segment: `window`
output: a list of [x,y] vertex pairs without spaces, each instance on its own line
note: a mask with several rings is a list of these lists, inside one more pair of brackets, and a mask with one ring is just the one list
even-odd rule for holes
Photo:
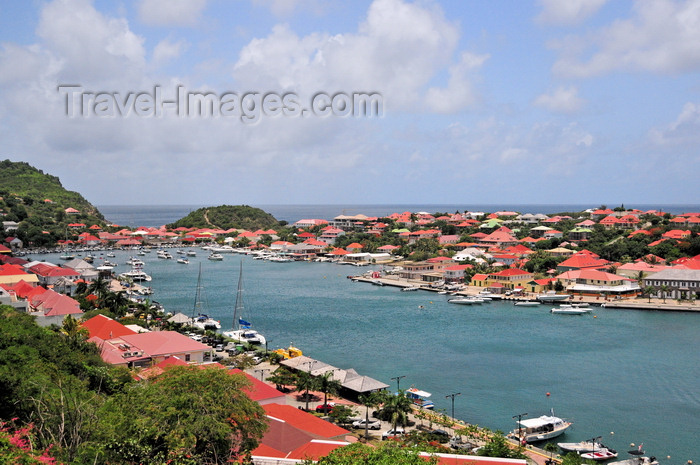
[[190,361],[190,354],[185,354],[185,361],[188,362]]

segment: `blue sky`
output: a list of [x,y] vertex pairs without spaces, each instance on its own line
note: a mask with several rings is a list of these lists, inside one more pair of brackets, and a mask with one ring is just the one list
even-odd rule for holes
[[[0,158],[26,162],[60,177],[65,187],[80,192],[95,204],[116,204],[521,203],[698,203],[700,162],[700,0],[648,0],[418,1],[396,0],[353,1],[329,0],[142,0],[131,2],[56,0],[0,3]],[[166,99],[174,97],[178,85],[188,92],[210,92],[218,98],[227,93],[294,94],[305,109],[315,94],[375,92],[382,96],[381,117],[262,114],[252,125],[235,116],[177,115],[174,110],[139,116],[132,110],[128,116],[96,114],[93,99],[84,115],[66,117],[66,92],[57,90],[62,85],[80,85],[80,91],[111,96],[154,92],[157,85]]]

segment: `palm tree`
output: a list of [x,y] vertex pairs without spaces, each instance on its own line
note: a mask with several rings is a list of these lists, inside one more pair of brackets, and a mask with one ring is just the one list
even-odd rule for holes
[[640,287],[643,285],[643,280],[646,275],[646,273],[640,270],[637,275],[636,278],[637,281]]
[[393,430],[395,430],[398,424],[405,426],[408,419],[408,414],[412,409],[412,401],[406,397],[404,392],[402,391],[395,395],[390,397],[389,397],[383,408],[383,410],[389,414]]
[[90,286],[87,287],[87,291],[101,297],[109,291],[109,282],[100,276],[88,285]]
[[663,284],[665,285],[661,285],[659,289],[661,291],[664,304],[666,301],[666,295],[669,291],[671,289],[667,286],[669,285]]
[[369,423],[369,416],[368,412],[370,407],[375,407],[383,403],[386,399],[386,391],[375,391],[367,394],[363,394],[358,397],[358,401],[366,407],[365,430],[365,438],[368,439],[369,437],[368,427]]
[[298,374],[295,384],[297,391],[305,391],[306,405],[306,409],[308,412],[309,396],[309,390],[313,389],[316,385],[315,379],[308,372],[300,371]]
[[81,343],[87,340],[88,336],[88,332],[86,328],[81,327],[79,321],[68,314],[64,319],[60,331],[64,335],[66,336],[71,346],[76,347]]
[[341,386],[339,382],[332,377],[334,371],[327,371],[315,379],[317,386],[324,394],[324,414],[327,414],[327,402],[328,394],[334,395],[337,394]]
[[644,292],[647,296],[648,298],[648,302],[650,303],[653,292],[654,294],[655,289],[653,286],[649,285],[644,288]]

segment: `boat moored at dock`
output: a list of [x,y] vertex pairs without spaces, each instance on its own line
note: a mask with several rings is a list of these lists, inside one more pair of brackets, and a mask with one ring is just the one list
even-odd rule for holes
[[517,422],[519,428],[511,432],[511,436],[523,443],[529,443],[542,441],[557,437],[564,433],[573,423],[562,419],[553,415],[544,415],[537,418],[527,419],[521,419]]

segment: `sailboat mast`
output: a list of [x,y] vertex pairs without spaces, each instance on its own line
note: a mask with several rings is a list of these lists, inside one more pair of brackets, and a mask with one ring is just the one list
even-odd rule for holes
[[198,309],[201,310],[201,262],[199,268],[198,278],[195,297],[192,316],[193,318],[201,312],[198,312]]
[[242,294],[243,290],[242,283],[242,259],[240,265],[239,277],[236,297],[234,309],[233,320],[232,328],[240,327],[237,318],[240,318],[242,314],[244,306],[243,305],[243,298]]

